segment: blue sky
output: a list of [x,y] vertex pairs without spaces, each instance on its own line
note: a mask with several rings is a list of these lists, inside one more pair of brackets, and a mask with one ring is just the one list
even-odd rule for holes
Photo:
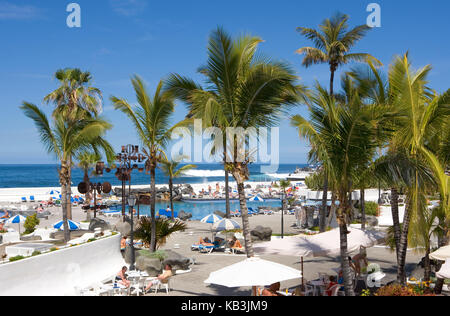
[[[66,6],[72,1],[56,0],[38,1],[0,0],[1,67],[0,72],[0,163],[51,163],[55,160],[43,150],[33,124],[18,110],[21,103],[26,101],[41,105],[50,113],[51,106],[41,104],[43,97],[57,87],[52,75],[59,68],[78,67],[93,74],[95,86],[103,90],[105,115],[115,126],[107,137],[117,149],[122,144],[137,143],[134,131],[122,114],[112,110],[108,96],[115,95],[135,102],[129,79],[132,74],[141,74],[152,90],[160,80],[173,71],[201,80],[195,70],[206,61],[206,45],[209,32],[220,25],[234,35],[246,32],[262,37],[265,41],[261,46],[261,52],[274,58],[290,62],[297,71],[302,83],[310,85],[316,80],[324,84],[330,79],[327,66],[316,66],[306,69],[301,66],[301,57],[294,53],[297,48],[311,45],[295,31],[297,26],[315,27],[325,18],[338,11],[349,14],[351,26],[365,24],[367,15],[366,8],[370,2],[380,3],[382,10],[382,27],[374,29],[355,47],[354,52],[370,52],[387,66],[395,55],[409,52],[416,68],[432,63],[431,86],[441,93],[449,88],[448,77],[450,70],[448,28],[449,2],[444,0],[416,1],[399,0],[379,1],[350,0],[344,1],[325,0],[319,1],[288,0],[270,1],[265,0],[191,1],[99,0],[78,0],[82,10],[82,28],[72,30],[66,26]],[[281,125],[280,149],[281,163],[306,163],[307,144],[300,142],[294,129],[289,127],[288,120],[284,119]],[[181,103],[177,108],[173,121],[182,119],[187,112]],[[299,107],[293,112],[305,114],[305,108]]]

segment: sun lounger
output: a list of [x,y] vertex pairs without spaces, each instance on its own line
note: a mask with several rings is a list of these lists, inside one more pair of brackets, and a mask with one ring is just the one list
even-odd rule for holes
[[26,197],[22,197],[21,200],[23,202],[27,202],[27,201]]
[[209,246],[201,245],[199,247],[199,252],[204,253],[210,254],[214,251],[221,250],[225,250],[226,246],[226,242],[223,242],[223,243],[216,245],[207,245]]
[[30,196],[30,202],[35,202],[35,197],[34,196]]
[[87,233],[82,236],[78,238],[72,240],[67,243],[70,245],[75,245],[85,243],[89,240],[95,238],[95,233]]
[[236,212],[231,211],[230,214],[232,217],[240,217],[241,215],[242,214],[238,211],[234,211]]
[[231,248],[232,253],[234,254],[241,253],[245,253],[245,248],[243,247],[239,248]]

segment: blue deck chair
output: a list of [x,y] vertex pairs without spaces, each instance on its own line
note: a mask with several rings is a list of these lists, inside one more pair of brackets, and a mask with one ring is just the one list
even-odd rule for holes
[[30,196],[30,202],[35,202],[35,197],[34,196]]
[[23,197],[21,198],[22,202],[27,202],[27,201],[26,197]]

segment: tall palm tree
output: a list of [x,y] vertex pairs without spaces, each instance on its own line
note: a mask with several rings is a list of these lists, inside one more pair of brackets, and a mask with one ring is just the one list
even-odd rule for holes
[[88,150],[98,151],[100,147],[109,150],[108,144],[103,138],[104,133],[112,127],[108,122],[101,118],[97,117],[86,118],[82,120],[78,120],[76,124],[68,124],[63,113],[57,113],[54,117],[53,124],[50,123],[45,113],[36,106],[30,103],[24,102],[21,108],[25,115],[34,121],[39,133],[42,144],[48,152],[54,154],[60,163],[59,174],[59,179],[61,186],[62,209],[64,225],[64,237],[66,242],[70,240],[70,231],[68,227],[68,211],[71,204],[71,168],[74,157],[81,152]]
[[[337,220],[340,232],[341,258],[341,264],[344,275],[344,282],[346,295],[350,296],[354,295],[350,268],[348,260],[347,241],[347,234],[348,216],[351,211],[350,201],[349,197],[352,191],[352,180],[360,170],[360,166],[372,160],[374,148],[378,145],[374,127],[381,125],[385,118],[380,108],[370,105],[365,105],[354,85],[345,92],[349,95],[344,102],[339,102],[323,88],[317,84],[316,92],[311,98],[312,102],[309,106],[311,120],[307,120],[300,116],[293,117],[292,122],[298,129],[301,135],[308,138],[312,145],[319,147],[317,151],[324,157],[328,173],[336,189],[336,194],[339,201],[339,206],[337,210]],[[347,78],[343,80],[351,80]]]
[[[442,201],[443,211],[448,215],[450,209],[449,188],[450,178],[445,173],[445,169],[438,157],[428,146],[429,140],[444,128],[450,114],[450,91],[439,95],[427,88],[427,77],[432,67],[426,66],[418,71],[413,71],[407,54],[396,58],[389,71],[389,80],[390,90],[394,97],[392,97],[394,103],[403,114],[402,119],[398,123],[397,130],[392,141],[393,146],[407,149],[409,157],[416,161],[424,160],[433,173]],[[400,266],[404,266],[408,241],[408,233],[410,220],[424,212],[423,204],[424,196],[423,186],[419,186],[419,174],[417,170],[414,175],[414,185],[408,189],[408,200],[406,212],[408,222],[404,222],[399,247]],[[407,280],[403,270],[398,276],[398,281],[404,284]]]
[[[343,14],[337,13],[331,18],[325,19],[319,26],[318,30],[312,28],[298,27],[297,31],[314,43],[314,47],[302,47],[295,52],[304,56],[302,64],[307,68],[314,64],[328,64],[330,68],[330,77],[329,92],[332,97],[334,94],[334,82],[335,74],[339,67],[354,61],[362,62],[372,60],[377,64],[382,65],[379,61],[369,54],[365,53],[350,53],[351,50],[364,36],[371,28],[366,25],[362,25],[349,29],[348,23],[349,17]],[[325,232],[325,219],[328,191],[328,173],[325,169],[322,203],[322,208],[320,211],[320,231]]]
[[146,164],[146,170],[150,175],[151,203],[151,218],[153,227],[152,232],[151,251],[156,251],[156,237],[155,233],[156,217],[156,171],[158,164],[167,159],[165,149],[170,139],[172,130],[177,126],[170,126],[170,120],[175,108],[174,98],[171,94],[162,90],[163,82],[159,83],[153,96],[150,95],[143,81],[139,76],[135,75],[131,80],[136,96],[138,103],[137,105],[131,105],[124,99],[113,96],[110,98],[116,109],[124,113],[131,121],[143,146],[143,151],[147,159]]
[[[53,117],[63,117],[69,127],[73,125],[87,117],[96,117],[100,114],[102,107],[102,95],[99,89],[91,86],[92,80],[92,75],[88,72],[84,72],[77,68],[67,68],[58,70],[55,74],[55,78],[59,83],[59,87],[43,98],[45,103],[54,103]],[[68,217],[72,220],[72,215],[71,204],[68,207]],[[70,159],[69,164],[69,173],[71,172],[72,162]]]
[[[292,70],[285,64],[271,61],[265,58],[257,57],[256,53],[258,46],[262,41],[259,37],[241,36],[234,40],[223,29],[219,28],[210,35],[208,47],[208,59],[206,65],[198,70],[206,77],[206,87],[204,88],[192,80],[176,74],[171,75],[167,82],[167,89],[189,105],[189,111],[193,117],[203,119],[204,124],[216,127],[223,131],[240,128],[244,129],[275,126],[282,114],[299,100],[299,96],[304,87],[294,85],[296,78]],[[254,256],[249,226],[248,213],[243,183],[249,179],[249,171],[248,166],[252,161],[250,152],[255,148],[249,148],[246,152],[242,150],[247,140],[229,136],[223,146],[225,170],[231,173],[237,182],[243,225],[245,244],[248,258]]]
[[[388,144],[389,156],[403,155],[405,160],[413,160],[416,165],[423,161],[432,173],[442,200],[443,212],[449,214],[449,178],[445,173],[445,165],[439,155],[438,150],[432,147],[433,139],[447,129],[450,112],[450,92],[439,95],[427,87],[427,77],[432,67],[427,66],[416,71],[412,70],[408,54],[403,55],[396,57],[389,70],[387,83],[378,85],[387,87],[385,91],[378,89],[377,98],[385,102],[399,113],[390,125],[396,130]],[[407,206],[403,225],[401,229],[398,217],[398,207],[395,201],[397,197],[397,189],[392,190],[393,201],[392,210],[394,225],[394,232],[396,243],[398,267],[397,282],[406,284],[405,265],[410,225],[411,221],[415,221],[419,218],[425,216],[426,208],[423,203],[425,193],[423,182],[421,185],[421,170],[415,169],[406,180],[405,176],[399,183],[405,187],[407,195]],[[390,159],[391,164],[396,164],[399,158]],[[372,68],[372,72],[379,79],[380,75]]]
[[177,178],[181,176],[186,172],[195,168],[196,168],[196,166],[191,164],[180,166],[181,163],[179,162],[167,160],[163,160],[161,163],[161,169],[169,178],[170,203],[170,205],[172,214],[171,215],[172,220],[174,220],[174,216],[173,195],[173,179]]

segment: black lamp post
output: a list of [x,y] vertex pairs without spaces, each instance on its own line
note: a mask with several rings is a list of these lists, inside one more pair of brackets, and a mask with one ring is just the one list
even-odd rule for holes
[[139,153],[139,146],[135,145],[128,145],[126,146],[122,146],[122,150],[116,157],[118,164],[116,173],[116,177],[122,182],[122,210],[123,220],[125,223],[125,206],[126,202],[125,198],[126,182],[128,181],[129,186],[128,201],[127,200],[130,210],[131,224],[130,241],[131,253],[131,257],[130,270],[134,270],[135,261],[134,242],[134,227],[133,208],[136,204],[137,197],[131,195],[131,174],[134,169],[139,169],[140,173],[143,168],[139,168],[137,164],[144,162],[145,156]]
[[131,218],[131,227],[130,238],[131,256],[130,269],[131,271],[135,269],[135,261],[134,242],[134,226],[133,209],[136,204],[136,197],[133,195],[129,195],[128,200],[129,210]]

